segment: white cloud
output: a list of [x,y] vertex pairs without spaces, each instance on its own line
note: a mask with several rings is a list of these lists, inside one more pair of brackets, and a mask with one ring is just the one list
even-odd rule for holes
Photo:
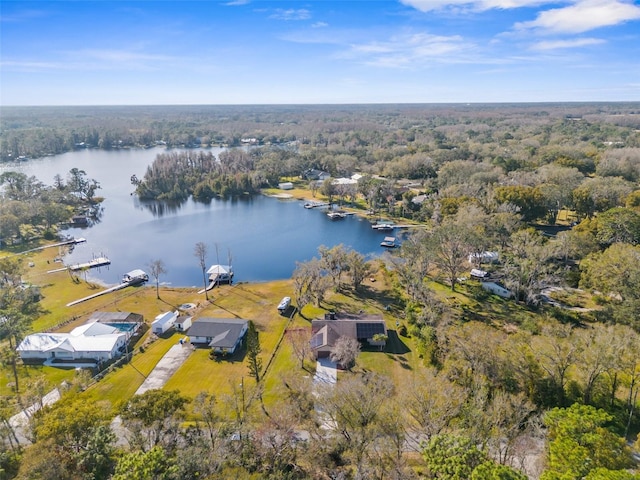
[[629,21],[640,19],[640,6],[618,0],[583,0],[569,6],[540,12],[534,21],[517,23],[514,28],[522,30],[531,29],[554,33],[581,33],[598,28],[617,25]]
[[460,55],[475,48],[475,47],[463,41],[462,37],[457,35],[451,36],[443,36],[420,33],[414,34],[397,36],[387,41],[381,42],[373,42],[361,44],[352,44],[350,49],[342,57],[358,59],[366,64],[375,66],[399,68],[415,66],[434,61],[451,62],[461,61]]
[[308,20],[311,16],[310,11],[306,9],[276,9],[275,13],[269,16],[269,18],[274,19],[287,21]]
[[604,44],[606,40],[594,38],[579,38],[577,39],[550,41],[541,41],[531,46],[531,50],[538,50],[542,51],[573,48],[577,48],[592,45]]
[[313,28],[325,28],[329,26],[329,24],[325,22],[317,22],[313,24],[310,26]]
[[447,10],[462,9],[480,11],[495,9],[511,9],[516,8],[538,6],[546,3],[550,0],[400,0],[403,4],[407,5],[423,12],[438,10]]

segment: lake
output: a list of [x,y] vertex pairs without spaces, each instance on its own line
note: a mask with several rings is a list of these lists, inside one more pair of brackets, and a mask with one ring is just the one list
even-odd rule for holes
[[[368,256],[381,255],[384,249],[379,246],[385,235],[372,229],[369,221],[353,216],[340,220],[330,220],[322,209],[304,209],[302,201],[278,199],[262,196],[225,200],[215,200],[208,204],[188,201],[179,205],[171,205],[161,202],[142,202],[132,194],[134,188],[129,181],[132,175],[142,178],[147,167],[164,148],[107,151],[87,149],[20,163],[0,165],[0,171],[18,170],[35,177],[50,186],[56,173],[65,176],[74,167],[84,170],[89,178],[95,178],[101,186],[96,195],[105,197],[100,221],[89,228],[70,228],[63,233],[88,239],[64,258],[65,263],[81,263],[98,256],[107,256],[111,261],[111,265],[90,271],[90,278],[109,284],[119,283],[124,273],[139,267],[149,273],[149,262],[160,259],[164,262],[167,272],[159,278],[162,283],[179,287],[202,286],[203,282],[199,261],[194,255],[194,245],[202,241],[208,246],[207,265],[232,263],[235,274],[234,282],[255,282],[290,278],[297,263],[319,256],[317,250],[320,245],[331,246],[341,244]],[[223,149],[211,149],[216,156]]]

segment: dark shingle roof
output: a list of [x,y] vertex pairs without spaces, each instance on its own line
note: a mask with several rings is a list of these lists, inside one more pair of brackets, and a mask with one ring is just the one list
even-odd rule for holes
[[377,333],[386,334],[387,331],[385,322],[381,314],[363,314],[336,313],[326,315],[324,319],[316,319],[312,320],[312,348],[318,348],[328,346],[333,346],[338,337],[345,336],[359,340],[369,340]]
[[248,324],[248,320],[238,319],[226,319],[200,318],[192,324],[188,332],[190,337],[208,337],[213,339],[208,346],[220,348],[231,348],[236,345],[241,333],[246,325]]

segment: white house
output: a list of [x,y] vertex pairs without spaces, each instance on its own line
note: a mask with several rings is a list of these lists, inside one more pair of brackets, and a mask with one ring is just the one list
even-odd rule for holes
[[164,333],[174,326],[174,324],[179,315],[178,311],[173,312],[167,312],[157,315],[151,325],[152,331],[154,334],[159,335]]
[[24,361],[36,361],[57,360],[74,361],[87,360],[95,362],[115,359],[124,353],[130,333],[115,326],[95,321],[78,327],[68,333],[38,333],[26,336],[17,348],[17,352]]

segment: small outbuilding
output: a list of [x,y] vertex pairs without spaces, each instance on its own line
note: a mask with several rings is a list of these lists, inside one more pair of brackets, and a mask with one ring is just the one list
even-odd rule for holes
[[157,335],[163,334],[173,327],[175,322],[179,315],[179,311],[173,312],[166,312],[158,315],[155,319],[151,324],[152,332]]
[[176,319],[174,326],[175,330],[181,332],[185,332],[191,327],[192,323],[192,317],[188,316],[181,316]]
[[294,188],[294,186],[292,182],[282,182],[278,184],[279,189],[284,190],[290,190]]
[[499,284],[494,282],[482,282],[482,287],[486,290],[501,297],[506,298],[511,298],[513,295],[513,293]]
[[487,278],[490,274],[488,272],[483,270],[474,268],[475,269],[471,269],[470,275],[474,278],[481,279]]
[[494,263],[498,262],[499,258],[498,252],[486,251],[482,252],[473,253],[469,254],[468,259],[469,263],[475,265],[479,265],[483,263]]

